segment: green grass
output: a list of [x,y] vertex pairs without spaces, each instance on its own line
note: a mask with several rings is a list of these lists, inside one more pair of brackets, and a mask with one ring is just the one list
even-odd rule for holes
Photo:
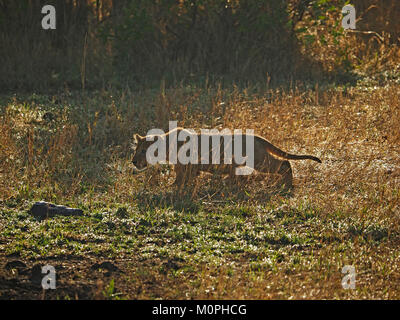
[[[398,231],[389,233],[390,224],[380,221],[366,221],[355,218],[321,214],[319,209],[306,202],[290,206],[283,197],[265,205],[252,206],[244,205],[225,205],[209,210],[205,205],[197,211],[179,211],[169,208],[142,210],[130,204],[113,204],[113,209],[106,207],[90,212],[86,211],[84,217],[57,217],[39,222],[19,207],[11,208],[3,205],[0,218],[2,239],[4,256],[13,257],[23,261],[53,261],[57,264],[65,260],[77,259],[87,263],[87,270],[93,262],[102,260],[113,261],[124,270],[125,280],[121,274],[109,281],[125,285],[125,290],[116,297],[135,298],[169,298],[206,297],[232,297],[228,289],[211,293],[202,288],[202,283],[219,281],[219,277],[231,279],[242,278],[259,285],[269,283],[267,275],[278,278],[283,274],[295,277],[301,275],[315,280],[314,286],[321,287],[321,281],[332,282],[332,278],[340,278],[341,267],[345,264],[359,263],[363,253],[369,256],[371,251],[388,250],[399,237]],[[155,288],[164,286],[162,282],[152,285],[141,284],[148,287],[145,293],[137,295],[128,283],[137,278],[151,278],[158,275],[172,281],[176,286],[153,292]],[[376,271],[389,281],[394,262],[398,263],[399,255],[393,251]],[[335,290],[329,292],[345,297],[361,295],[362,290],[368,288],[366,284],[359,287],[356,292],[345,292],[338,279],[333,285]],[[265,293],[272,292],[274,297],[289,298],[292,293],[285,283],[280,284],[286,290],[275,292],[266,289]],[[247,298],[266,297],[248,283]],[[62,287],[75,286],[69,278],[63,278]],[[105,290],[107,299],[111,297],[114,289],[108,286]],[[358,266],[358,270],[369,273],[373,272],[372,268],[364,269]],[[133,262],[136,267],[130,268],[128,262]],[[84,283],[89,280],[85,278],[78,280]],[[302,280],[297,283],[301,289]],[[251,290],[256,290],[254,297]]]

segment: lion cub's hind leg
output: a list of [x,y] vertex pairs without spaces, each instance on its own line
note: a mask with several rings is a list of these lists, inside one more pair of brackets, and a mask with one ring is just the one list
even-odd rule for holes
[[265,159],[263,163],[255,166],[255,169],[260,172],[269,175],[271,180],[272,185],[281,189],[284,191],[290,191],[293,187],[293,174],[291,166],[289,161],[285,160],[281,160],[271,156]]
[[282,161],[282,163],[278,171],[278,173],[281,177],[278,184],[283,187],[282,188],[284,192],[289,191],[293,189],[293,174],[291,166],[289,161],[285,160],[287,161]]

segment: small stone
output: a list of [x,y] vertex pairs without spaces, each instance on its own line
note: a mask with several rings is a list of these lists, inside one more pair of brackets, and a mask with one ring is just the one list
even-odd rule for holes
[[43,201],[39,201],[39,202],[34,203],[30,210],[30,213],[37,218],[44,219],[42,218],[52,217],[56,215],[67,216],[82,216],[84,212],[80,209],[65,207],[67,206],[57,205]]

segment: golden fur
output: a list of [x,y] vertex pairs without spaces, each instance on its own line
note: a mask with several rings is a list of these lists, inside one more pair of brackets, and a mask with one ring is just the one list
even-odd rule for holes
[[[319,158],[309,155],[295,155],[287,153],[276,147],[261,136],[254,135],[254,169],[259,172],[267,174],[276,174],[281,177],[279,183],[283,185],[285,189],[291,188],[293,178],[291,166],[288,160],[293,160],[310,159],[320,163],[322,162]],[[235,173],[235,169],[239,167],[233,159],[232,164],[224,164],[224,156],[223,147],[220,147],[220,164],[200,164],[188,164],[184,165],[179,163],[174,165],[176,176],[175,184],[181,187],[186,184],[193,181],[200,171],[224,174],[229,174],[232,178]],[[135,134],[133,138],[133,145],[132,143],[133,153],[132,162],[135,167],[135,172],[143,171],[147,167],[146,154],[148,147],[155,141],[147,141],[145,137]],[[181,128],[177,128],[167,133],[157,136],[157,138],[163,139],[167,147],[166,153],[169,158],[168,142],[172,132],[176,131],[178,135],[183,130],[188,130]],[[246,134],[242,134],[242,150],[246,150]],[[209,148],[210,160],[213,149],[209,142]],[[186,142],[178,142],[178,151],[181,146]],[[201,138],[197,139],[199,144],[198,151],[201,147]],[[223,146],[222,139],[220,139],[220,146]],[[232,143],[237,135],[234,133]],[[210,134],[210,138],[214,135]]]

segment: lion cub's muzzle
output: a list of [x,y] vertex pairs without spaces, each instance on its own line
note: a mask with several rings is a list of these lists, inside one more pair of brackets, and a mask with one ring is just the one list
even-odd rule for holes
[[134,174],[142,172],[146,170],[147,168],[147,162],[143,164],[144,163],[139,163],[138,161],[134,160],[132,160],[133,168],[133,172]]

